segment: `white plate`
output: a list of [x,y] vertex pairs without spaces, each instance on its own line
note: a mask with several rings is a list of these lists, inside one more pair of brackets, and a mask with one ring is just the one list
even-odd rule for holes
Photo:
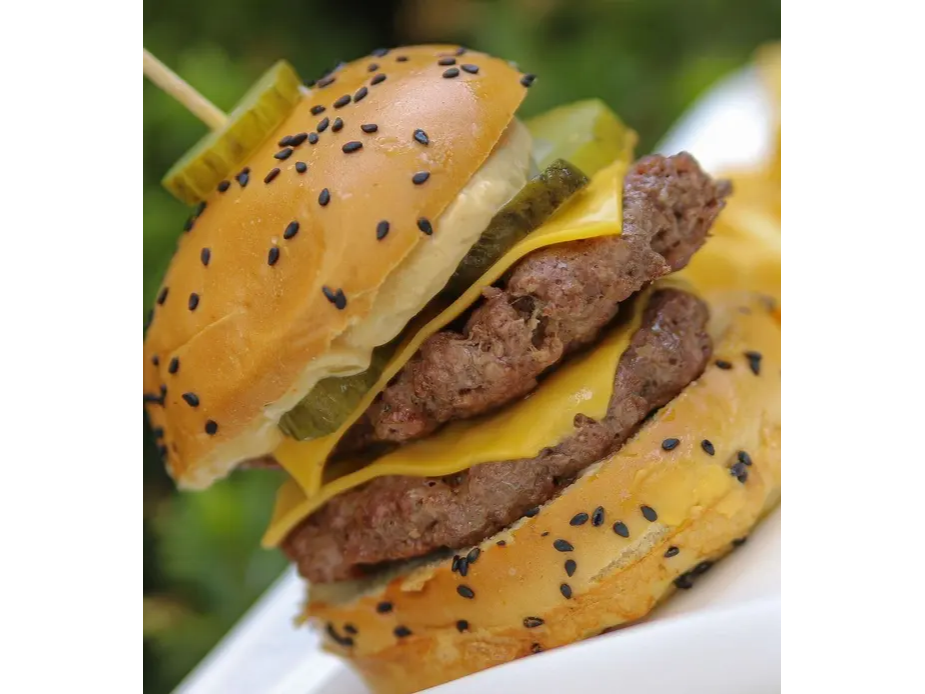
[[[461,694],[465,692],[528,692],[532,694],[560,694],[571,691],[637,691],[649,694],[761,694],[780,690],[780,513],[779,509],[754,532],[748,542],[699,580],[695,588],[674,597],[642,623],[595,638],[509,663],[427,691],[433,694]],[[304,597],[304,585],[290,568],[176,690],[182,694],[368,694],[362,682],[340,660],[319,650],[320,636],[314,630],[294,628],[293,621]],[[684,149],[693,153],[707,170],[716,171],[754,162],[768,153],[771,116],[766,98],[753,70],[744,70],[722,81],[695,105],[667,136],[659,150],[670,154]]]

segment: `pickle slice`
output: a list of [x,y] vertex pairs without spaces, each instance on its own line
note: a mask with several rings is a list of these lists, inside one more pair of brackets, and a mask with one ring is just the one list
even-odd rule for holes
[[230,177],[242,163],[273,131],[292,110],[302,96],[302,82],[293,68],[287,61],[279,61],[264,74],[238,103],[228,117],[224,126],[207,134],[174,165],[162,180],[162,185],[177,198],[189,204],[200,202],[213,192],[221,181]]
[[629,158],[636,141],[636,134],[624,125],[617,115],[598,99],[589,99],[557,107],[525,122],[534,139],[534,154],[541,170],[557,159],[566,159],[590,176],[621,157]]
[[281,418],[279,425],[285,435],[298,440],[309,440],[330,434],[337,430],[356,408],[363,397],[375,384],[400,342],[396,339],[373,350],[368,370],[350,376],[340,377],[330,377],[320,380],[307,396]]
[[458,297],[512,247],[546,221],[560,205],[588,183],[589,179],[582,171],[567,161],[560,159],[551,163],[540,174],[529,181],[493,218],[476,243],[462,260],[442,292],[443,296]]

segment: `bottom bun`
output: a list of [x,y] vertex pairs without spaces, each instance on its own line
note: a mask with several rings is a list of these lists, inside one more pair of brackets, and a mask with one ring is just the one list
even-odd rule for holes
[[710,301],[714,355],[703,375],[657,413],[616,454],[590,467],[562,494],[510,528],[459,554],[470,557],[462,575],[449,557],[411,564],[368,581],[312,586],[304,615],[326,628],[329,649],[347,658],[374,692],[400,694],[422,690],[509,661],[594,636],[644,616],[677,588],[689,588],[712,563],[729,552],[780,499],[780,314],[756,295],[722,294]]

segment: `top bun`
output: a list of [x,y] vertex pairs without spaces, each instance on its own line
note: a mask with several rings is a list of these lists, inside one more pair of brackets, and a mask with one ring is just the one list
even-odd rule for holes
[[[278,420],[326,376],[365,370],[372,347],[392,339],[447,278],[417,276],[435,263],[423,251],[440,241],[440,219],[501,142],[524,152],[524,174],[506,175],[495,209],[524,184],[530,139],[512,119],[530,82],[505,61],[450,46],[434,45],[383,51],[341,67],[317,83],[266,141],[199,209],[167,272],[144,344],[144,397],[169,470],[181,487],[201,488],[229,472],[240,461],[270,452],[279,441]],[[409,300],[396,276],[414,277],[416,296]],[[464,254],[484,228],[482,222],[474,237],[457,243]]]

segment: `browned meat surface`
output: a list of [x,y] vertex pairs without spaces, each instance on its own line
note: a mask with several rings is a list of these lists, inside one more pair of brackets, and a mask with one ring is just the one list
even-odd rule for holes
[[576,417],[574,434],[555,447],[541,451],[534,458],[481,464],[459,474],[441,478],[383,477],[337,496],[295,528],[282,547],[303,576],[315,582],[328,582],[361,576],[382,562],[418,557],[438,548],[461,548],[476,543],[513,523],[530,509],[552,498],[584,468],[620,447],[649,413],[667,403],[701,373],[711,352],[711,343],[705,329],[708,318],[707,307],[693,295],[672,288],[655,292],[647,305],[642,323],[620,361],[614,379],[614,389],[606,416],[599,422],[583,416]]
[[653,280],[684,267],[703,242],[728,193],[728,183],[712,181],[689,154],[682,153],[672,157],[650,156],[638,161],[624,179],[624,217],[622,235],[556,245],[532,253],[516,265],[503,287],[486,290],[484,303],[473,312],[461,333],[446,330],[432,336],[372,405],[344,441],[339,452],[356,451],[371,442],[403,442],[426,436],[443,423],[483,413],[520,397],[537,387],[537,378],[572,349],[595,340],[600,329],[616,315],[619,303]]

